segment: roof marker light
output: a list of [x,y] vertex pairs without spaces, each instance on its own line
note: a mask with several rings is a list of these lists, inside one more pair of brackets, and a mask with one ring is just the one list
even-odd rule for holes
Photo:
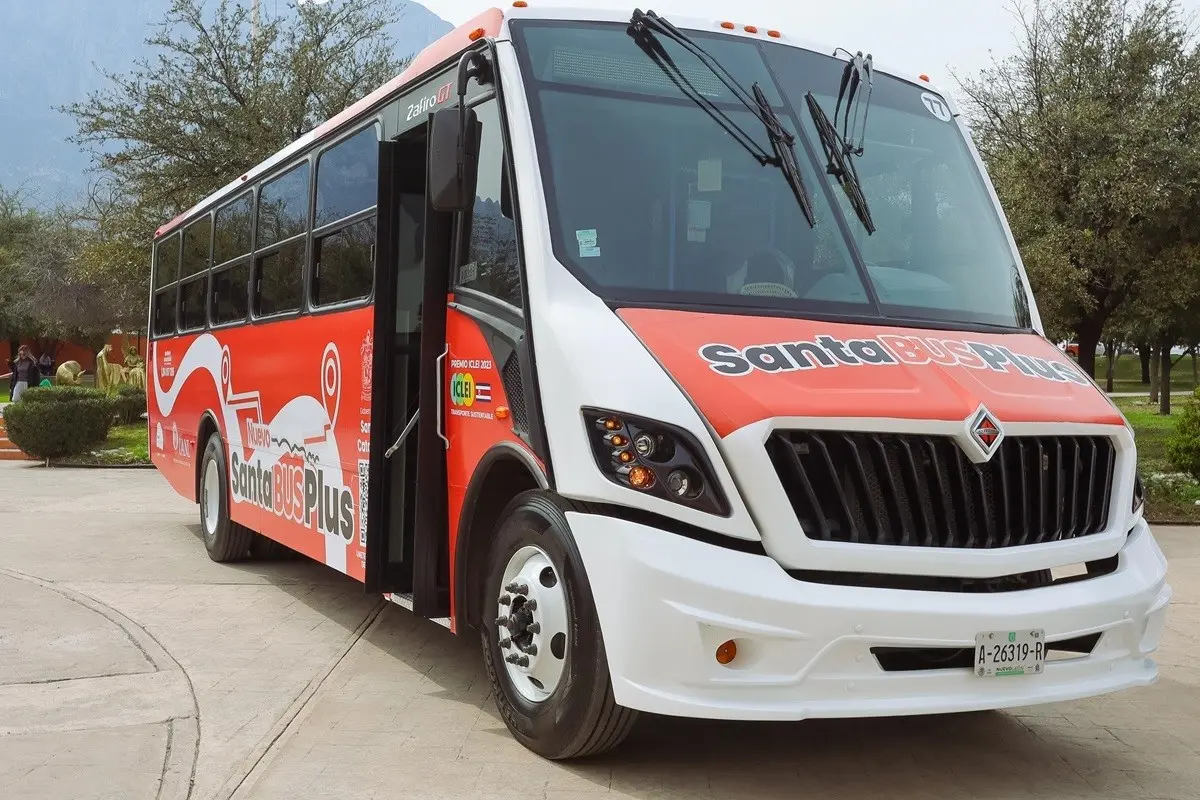
[[524,0],[515,0],[512,5],[516,8],[528,8],[528,3]]
[[721,23],[721,28],[729,30],[734,30],[736,26],[731,22],[726,21]]
[[926,74],[923,73],[918,76],[920,80],[926,82],[930,82],[930,77]]
[[759,29],[755,26],[752,25],[748,25],[743,29],[747,32],[753,34],[757,34]]
[[769,30],[767,33],[768,36],[774,38],[781,38],[781,33],[777,30]]
[[480,27],[475,29],[470,32],[469,37],[470,41],[476,41],[485,36],[486,32],[484,28]]

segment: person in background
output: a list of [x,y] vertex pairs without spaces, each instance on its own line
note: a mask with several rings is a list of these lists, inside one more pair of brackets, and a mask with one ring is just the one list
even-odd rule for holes
[[53,373],[53,362],[49,354],[44,351],[38,362],[39,371],[43,378],[48,375]]
[[10,383],[10,399],[14,402],[18,401],[25,390],[31,386],[37,386],[40,382],[40,373],[37,361],[33,357],[27,346],[21,344],[16,358],[12,365],[12,373]]

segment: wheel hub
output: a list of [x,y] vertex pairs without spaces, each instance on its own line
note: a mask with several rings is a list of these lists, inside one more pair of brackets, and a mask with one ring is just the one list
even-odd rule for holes
[[556,688],[561,679],[565,661],[568,617],[565,593],[557,571],[547,555],[538,547],[526,546],[513,555],[505,570],[502,589],[497,601],[499,613],[495,621],[499,634],[498,643],[508,675],[514,687],[526,698],[535,702],[545,700]]

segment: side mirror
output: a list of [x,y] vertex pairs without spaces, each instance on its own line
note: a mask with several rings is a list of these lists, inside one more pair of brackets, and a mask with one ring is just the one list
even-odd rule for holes
[[436,111],[432,117],[429,140],[428,182],[431,204],[437,211],[453,213],[466,211],[474,207],[479,158],[480,131],[476,112],[472,109],[449,108]]

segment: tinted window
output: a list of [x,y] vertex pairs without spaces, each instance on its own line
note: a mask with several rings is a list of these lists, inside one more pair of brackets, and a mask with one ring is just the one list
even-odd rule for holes
[[247,194],[218,210],[215,216],[214,247],[213,264],[217,265],[249,253],[251,248],[252,194]]
[[158,244],[156,248],[155,271],[154,287],[159,288],[168,285],[178,279],[179,261],[179,234],[175,234]]
[[177,292],[175,288],[159,291],[154,297],[153,310],[152,331],[157,336],[169,335],[174,333],[176,325],[176,306]]
[[212,281],[212,319],[214,326],[244,320],[247,316],[249,304],[249,286],[250,264],[248,261],[213,273]]
[[376,128],[372,126],[337,145],[319,157],[317,181],[316,226],[332,222],[374,206],[377,200],[378,143]]
[[329,305],[367,297],[371,291],[373,282],[374,248],[376,237],[376,223],[373,217],[354,224],[338,232],[316,240],[315,269],[312,301],[314,305]]
[[260,248],[304,232],[307,227],[309,204],[309,168],[306,162],[262,187],[259,198],[257,237],[257,247]]
[[206,275],[180,284],[179,293],[180,300],[179,313],[179,327],[181,331],[203,328],[206,323],[206,308],[208,276]]
[[279,251],[258,259],[256,314],[266,316],[300,310],[303,297],[302,275],[305,252],[305,243],[303,239],[282,247]]
[[502,179],[504,164],[503,147],[496,102],[492,100],[476,107],[482,130],[478,181],[467,262],[459,268],[458,285],[482,291],[519,307],[522,305],[515,224],[504,212],[512,203],[502,200],[502,194],[507,185]]
[[211,219],[206,216],[184,229],[183,235],[183,256],[181,278],[206,270],[209,265],[211,238]]

